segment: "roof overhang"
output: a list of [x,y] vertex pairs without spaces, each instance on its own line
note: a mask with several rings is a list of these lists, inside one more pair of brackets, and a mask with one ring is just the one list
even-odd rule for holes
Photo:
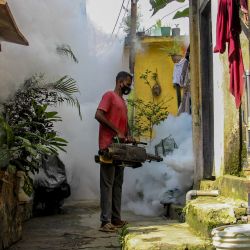
[[28,46],[29,45],[27,40],[26,39],[23,35],[18,28],[13,16],[7,3],[6,0],[0,0],[0,42],[4,41],[14,43]]

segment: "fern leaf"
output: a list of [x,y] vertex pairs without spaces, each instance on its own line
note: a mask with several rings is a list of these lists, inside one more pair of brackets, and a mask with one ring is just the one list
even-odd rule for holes
[[64,45],[57,46],[56,50],[59,55],[62,55],[71,57],[72,60],[76,63],[78,63],[79,62],[72,50],[70,46],[66,44],[62,44]]

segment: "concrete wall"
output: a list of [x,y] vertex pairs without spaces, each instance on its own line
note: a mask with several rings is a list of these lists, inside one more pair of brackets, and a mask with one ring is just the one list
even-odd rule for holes
[[[144,79],[141,79],[141,75],[145,74],[146,70],[152,71],[150,72],[148,79],[152,87],[155,83],[155,81],[151,79],[153,73],[157,72],[158,76],[159,83],[161,87],[161,94],[157,97],[154,98],[155,101],[159,103],[166,100],[166,106],[169,113],[173,115],[177,115],[178,110],[178,106],[176,90],[173,84],[173,77],[174,63],[171,57],[168,53],[169,48],[173,48],[174,44],[175,43],[179,44],[180,50],[180,55],[184,56],[186,48],[186,43],[187,37],[183,36],[174,39],[173,37],[145,37],[141,38],[137,45],[137,48],[135,62],[134,89],[133,96],[142,100],[146,102],[153,101],[153,97],[150,87],[146,84]],[[151,138],[150,133],[146,133],[142,136],[145,138]],[[153,138],[154,136],[154,130],[153,132]]]
[[[242,110],[236,109],[234,98],[229,91],[229,68],[227,51],[222,55],[213,53],[213,94],[214,110],[213,114],[214,126],[214,149],[213,174],[217,177],[226,174],[241,175],[241,171],[242,167],[245,163],[246,157],[246,149],[245,145],[246,137],[246,130],[242,123],[241,114],[245,112],[245,99],[243,98]],[[203,139],[202,128],[202,118],[201,81],[202,77],[201,68],[201,61],[205,59],[200,57],[200,52],[201,45],[200,42],[200,9],[205,6],[203,4],[209,1],[205,0],[190,0],[191,13],[190,20],[190,25],[191,57],[191,82],[193,117],[193,141],[196,160],[195,173],[195,182],[198,183],[203,177],[203,153],[202,143]],[[214,47],[216,39],[216,25],[218,6],[218,1],[211,1],[212,38]],[[247,39],[245,35],[241,35],[241,40],[243,52],[245,68],[249,68],[249,51]],[[192,55],[192,50],[195,51]]]
[[[224,64],[221,59],[219,54],[213,54],[213,64],[216,66],[212,69],[214,70],[213,79],[214,101],[214,158],[214,172],[217,177],[221,174],[221,168],[224,164],[224,105],[223,82],[223,72]],[[213,35],[212,33],[213,45],[216,41],[216,21],[217,15],[218,5],[217,1],[212,1],[211,10],[212,8],[212,27]]]
[[[153,72],[157,71],[162,91],[161,95],[157,99],[157,101],[166,100],[170,100],[168,103],[168,110],[170,114],[177,115],[178,109],[176,91],[173,85],[173,81],[172,80],[173,76],[174,64],[171,58],[164,49],[172,48],[174,42],[174,38],[160,37],[145,37],[142,41],[140,45],[140,49],[136,52],[135,69],[135,96],[145,101],[152,100],[152,94],[149,87],[145,84],[143,79],[140,79],[141,74],[145,73],[147,69]],[[185,52],[185,47],[184,43],[185,37],[181,38],[179,43],[182,48],[181,52],[183,56]]]

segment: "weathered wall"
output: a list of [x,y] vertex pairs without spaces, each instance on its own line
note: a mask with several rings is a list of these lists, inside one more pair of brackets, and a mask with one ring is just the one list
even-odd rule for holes
[[[222,170],[224,165],[224,100],[223,81],[224,83],[223,76],[223,70],[224,64],[219,54],[213,54],[213,80],[214,102],[214,172],[216,177],[222,174]],[[213,41],[213,45],[215,45],[216,39],[216,22],[218,7],[217,1],[212,1],[211,4],[212,31],[213,32],[212,37]]]
[[18,178],[14,175],[9,175],[11,174],[6,175],[6,173],[0,170],[0,250],[5,249],[16,241],[20,240],[22,232],[22,222],[30,218],[32,211],[31,204],[24,203],[22,204],[19,203],[17,194],[18,192]]
[[[225,162],[223,172],[225,174],[229,174],[238,176],[242,176],[242,169],[246,164],[247,158],[246,143],[246,129],[243,118],[243,114],[247,112],[244,110],[245,104],[245,99],[243,96],[241,108],[236,110],[234,98],[231,94],[229,90],[229,74],[227,53],[222,57],[222,61],[224,64],[223,75],[224,84],[223,82],[224,96],[224,110],[225,114],[224,121],[224,146],[225,154],[224,152]],[[241,42],[245,69],[249,68],[249,61],[248,44],[246,36],[243,34],[240,35]]]
[[[176,115],[178,111],[176,92],[175,88],[174,88],[172,79],[173,75],[174,64],[171,58],[164,50],[173,47],[174,38],[160,37],[147,37],[142,40],[140,45],[141,47],[136,54],[135,69],[135,96],[145,101],[152,100],[152,94],[149,88],[140,77],[147,69],[153,72],[157,71],[159,80],[162,90],[161,95],[157,99],[158,101],[171,99],[168,103],[168,110],[170,114]],[[185,52],[184,39],[180,39],[180,43],[183,48],[183,56]],[[150,82],[152,80],[149,78]]]
[[235,107],[235,103],[234,99],[229,90],[229,81],[230,81],[228,69],[228,59],[226,54],[221,57],[224,63],[223,75],[224,75],[223,79],[223,83],[224,101],[224,113],[225,111],[224,120],[224,157],[225,159],[224,166],[222,169],[222,174],[240,175],[242,163],[241,164],[242,156],[242,128],[240,116],[241,111]]
[[[134,81],[135,81],[133,94],[135,98],[138,98],[146,102],[153,101],[153,97],[151,88],[156,82],[152,78],[152,74],[157,72],[158,76],[158,82],[161,88],[161,92],[159,96],[154,97],[154,99],[157,103],[166,102],[164,105],[169,113],[173,115],[177,115],[178,109],[178,104],[176,90],[173,83],[173,79],[174,63],[172,59],[167,50],[172,50],[173,46],[177,47],[175,43],[179,44],[180,49],[180,53],[183,57],[186,49],[184,40],[188,38],[184,36],[180,37],[162,37],[143,37],[138,44],[138,48],[136,53],[135,66],[135,70]],[[148,76],[148,80],[150,83],[151,87],[147,84],[145,84],[145,80],[141,79],[141,75],[145,74],[146,70],[152,71]],[[152,136],[150,132],[142,135],[147,138]],[[153,133],[154,138],[154,130]]]
[[[245,163],[246,157],[246,149],[245,145],[246,135],[246,130],[242,123],[240,110],[236,109],[234,98],[229,91],[229,69],[227,51],[222,55],[213,53],[213,89],[214,111],[214,173],[216,177],[225,174],[241,175],[241,171],[242,167]],[[191,81],[193,117],[193,141],[196,158],[196,167],[197,179],[201,178],[203,170],[202,148],[201,146],[203,138],[202,131],[202,122],[201,102],[201,68],[200,64],[201,60],[200,55],[192,52],[191,50],[191,55],[196,58],[191,59]],[[200,51],[199,23],[200,21],[199,16],[200,10],[208,0],[190,0],[191,12],[193,16],[190,19],[190,33],[191,49],[196,51]],[[211,13],[213,46],[215,45],[216,33],[216,25],[218,6],[218,1],[211,1]],[[241,34],[241,40],[243,52],[245,68],[249,68],[249,53],[248,42],[245,36]],[[243,101],[242,109],[244,109],[245,104]],[[196,147],[195,145],[201,145]]]

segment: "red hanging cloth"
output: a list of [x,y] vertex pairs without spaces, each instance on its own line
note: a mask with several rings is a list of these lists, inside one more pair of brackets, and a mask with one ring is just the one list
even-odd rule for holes
[[244,78],[243,80],[244,72],[244,68],[240,43],[239,34],[241,33],[241,29],[239,13],[239,7],[238,0],[219,0],[218,12],[217,16],[216,39],[216,45],[214,49],[214,52],[224,53],[226,47],[226,43],[228,43],[228,55],[230,78],[230,91],[235,98],[236,107],[239,108],[244,88]]

